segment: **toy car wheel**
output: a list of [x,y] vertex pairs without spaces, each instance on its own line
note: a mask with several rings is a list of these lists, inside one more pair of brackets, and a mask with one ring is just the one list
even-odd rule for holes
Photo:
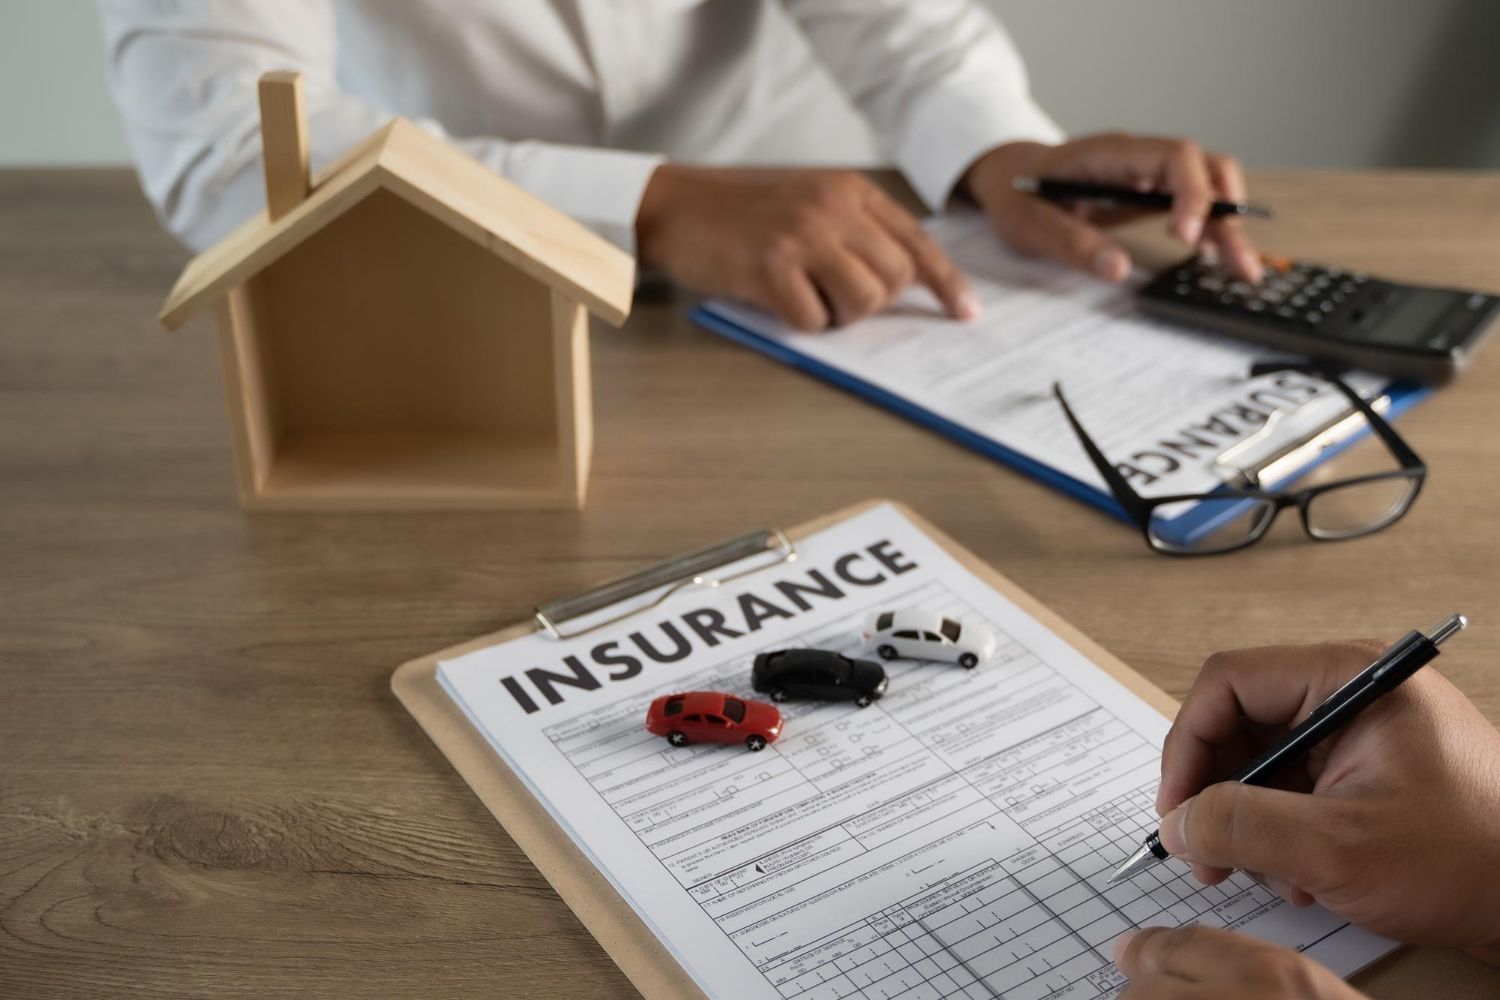
[[757,752],[763,750],[768,743],[764,737],[757,734],[754,734],[747,737],[745,742],[749,750]]
[[873,700],[871,696],[867,694],[863,694],[856,697],[855,703],[859,708],[867,707],[871,704]]
[[979,664],[979,659],[975,654],[966,652],[960,655],[958,661],[960,665],[966,669],[974,669]]
[[885,660],[890,660],[895,659],[897,654],[895,648],[887,644],[879,646],[877,650],[878,655]]
[[781,689],[775,689],[770,692],[770,697],[772,701],[780,703],[786,701],[787,695],[785,691]]
[[681,747],[687,745],[688,739],[685,734],[679,731],[674,731],[667,734],[667,740],[669,744],[675,747]]

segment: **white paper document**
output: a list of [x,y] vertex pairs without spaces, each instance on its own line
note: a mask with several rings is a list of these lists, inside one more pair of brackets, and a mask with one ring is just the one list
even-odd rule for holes
[[[567,641],[536,633],[440,664],[439,680],[489,742],[710,996],[729,998],[1087,998],[1112,996],[1126,982],[1110,959],[1112,941],[1129,927],[1197,922],[1255,935],[1300,949],[1345,976],[1395,947],[1318,908],[1294,909],[1242,874],[1207,889],[1174,860],[1121,885],[1105,887],[1107,877],[1156,826],[1153,802],[1167,720],[1076,650],[964,568],[896,509],[883,504],[798,543],[798,558],[713,589],[682,591],[635,617]],[[1000,638],[997,655],[972,671],[950,664],[891,661],[889,692],[872,706],[786,701],[782,738],[759,753],[738,745],[671,746],[642,728],[648,703],[663,693],[707,689],[750,697],[750,663],[758,651],[805,645],[858,655],[862,622],[871,611],[915,606],[993,628]]]
[[[1051,391],[1057,381],[1092,437],[1138,491],[1147,496],[1209,491],[1226,478],[1214,464],[1221,454],[1262,428],[1272,411],[1284,414],[1277,437],[1313,434],[1351,411],[1346,401],[1323,380],[1286,372],[1249,379],[1250,365],[1274,355],[1265,348],[1155,322],[1138,313],[1131,287],[1111,286],[1051,263],[1024,259],[1005,249],[978,212],[935,217],[926,226],[970,280],[984,310],[981,319],[968,324],[946,319],[927,290],[913,287],[885,313],[840,329],[816,334],[798,333],[760,310],[725,302],[707,303],[707,312],[894,397],[1101,491],[1107,488],[1078,443]],[[1387,379],[1360,373],[1347,380],[1367,398],[1383,392]]]

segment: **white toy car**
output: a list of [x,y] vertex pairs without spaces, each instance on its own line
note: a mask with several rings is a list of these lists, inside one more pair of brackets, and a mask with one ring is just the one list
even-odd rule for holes
[[867,621],[863,636],[865,641],[882,659],[889,660],[899,657],[911,659],[955,662],[970,670],[994,654],[998,643],[994,631],[983,625],[965,625],[931,611],[919,609],[902,609],[875,613]]

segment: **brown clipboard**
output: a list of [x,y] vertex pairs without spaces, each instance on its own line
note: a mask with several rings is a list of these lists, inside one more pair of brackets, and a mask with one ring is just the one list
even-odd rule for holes
[[[704,993],[607,879],[579,849],[439,685],[437,663],[536,631],[535,622],[525,622],[403,664],[391,677],[394,693],[476,794],[639,991],[646,997],[702,1000]],[[893,501],[873,500],[812,520],[785,532],[793,543],[886,503],[895,508],[965,568],[1030,615],[1158,711],[1171,718],[1179,706],[1170,696],[1071,626],[1052,611],[905,506]]]

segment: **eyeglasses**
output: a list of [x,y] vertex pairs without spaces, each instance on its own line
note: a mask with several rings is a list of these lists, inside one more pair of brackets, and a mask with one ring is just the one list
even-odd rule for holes
[[1053,391],[1081,444],[1123,511],[1140,527],[1149,546],[1156,552],[1178,556],[1216,555],[1242,549],[1260,540],[1283,508],[1297,507],[1306,534],[1315,541],[1335,541],[1368,535],[1394,524],[1408,511],[1424,484],[1427,468],[1420,458],[1363,397],[1332,373],[1303,365],[1259,364],[1251,369],[1252,376],[1290,370],[1325,380],[1339,390],[1395,460],[1397,468],[1339,479],[1296,491],[1272,491],[1259,488],[1257,473],[1249,469],[1240,474],[1247,486],[1227,485],[1206,493],[1142,497],[1104,455],[1079,422],[1057,383]]

